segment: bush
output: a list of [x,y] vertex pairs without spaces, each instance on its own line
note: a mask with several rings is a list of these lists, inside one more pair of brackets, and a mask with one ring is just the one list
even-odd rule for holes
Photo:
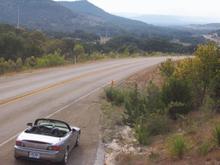
[[4,74],[6,70],[6,64],[5,66],[6,62],[4,58],[0,58],[0,74]]
[[198,149],[198,153],[202,156],[206,156],[210,150],[211,147],[209,142],[205,142],[201,144]]
[[173,59],[168,59],[167,61],[162,63],[160,66],[160,68],[159,68],[162,75],[168,78],[172,76],[175,70],[175,65],[173,61],[171,60]]
[[171,78],[167,80],[167,82],[163,85],[162,90],[162,99],[164,103],[168,108],[168,112],[171,116],[175,118],[176,115],[179,114],[184,114],[188,113],[192,105],[192,102],[191,89],[186,80],[182,80],[175,77],[171,77]]
[[35,67],[37,62],[36,63],[36,58],[33,56],[26,58],[25,61],[25,66],[29,68],[34,67]]
[[161,98],[161,93],[162,95],[160,88],[158,88],[155,84],[154,85],[151,81],[148,85],[146,90],[143,95],[145,96],[143,96],[144,98],[144,102],[146,106],[145,106],[149,112],[155,114],[155,113],[164,114],[164,110],[165,106]]
[[166,116],[156,114],[154,115],[149,116],[147,120],[146,121],[147,125],[147,129],[151,137],[152,136],[164,134],[168,132],[169,132],[169,125],[168,121],[169,122]]
[[169,140],[169,150],[172,156],[176,157],[180,159],[182,158],[187,149],[187,146],[186,141],[182,135],[176,135],[172,137]]
[[213,130],[213,136],[214,140],[218,147],[220,147],[220,124],[217,124]]
[[148,145],[150,142],[150,135],[148,131],[147,126],[145,123],[139,122],[141,123],[135,124],[135,134],[137,139],[140,144],[144,145]]
[[213,79],[210,85],[210,93],[211,93],[210,95],[211,97],[214,101],[214,110],[218,112],[220,112],[220,70],[219,70],[216,75]]
[[20,58],[15,62],[14,61],[9,59],[10,60],[5,60],[4,58],[0,58],[0,74],[3,74],[9,72],[16,71],[22,68],[22,62]]
[[139,122],[136,122],[135,126],[135,130],[136,136],[140,144],[146,145],[150,143],[150,140],[152,136],[160,135],[169,132],[169,124],[167,119],[166,116],[159,115],[155,114],[156,115],[152,115],[147,118],[142,119],[141,118]]
[[172,77],[163,85],[162,90],[162,98],[165,104],[168,105],[172,102],[179,102],[183,103],[190,104],[191,100],[191,90],[189,85],[187,81],[182,79],[180,79],[176,77]]
[[127,94],[125,102],[125,112],[126,116],[125,117],[125,121],[126,121],[128,125],[133,126],[135,125],[137,121],[139,121],[142,117],[146,117],[149,112],[148,111],[146,107],[145,100],[143,93],[140,93],[137,88],[137,85],[134,89],[127,91]]
[[105,90],[106,96],[108,100],[109,101],[115,104],[116,105],[122,105],[124,102],[125,92],[123,90],[112,87],[107,88]]
[[65,64],[65,61],[64,56],[61,55],[57,52],[53,53],[55,54],[51,54],[45,55],[41,57],[36,59],[36,66],[39,67],[44,67],[57,66]]
[[178,115],[182,115],[188,113],[189,111],[188,105],[187,107],[184,103],[178,102],[172,102],[168,105],[167,110],[167,112],[170,118],[174,120],[176,120],[178,117]]

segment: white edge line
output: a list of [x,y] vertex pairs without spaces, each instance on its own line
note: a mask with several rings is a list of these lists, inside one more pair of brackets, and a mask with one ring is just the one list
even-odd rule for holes
[[98,91],[109,84],[109,83],[103,85],[102,86],[95,89],[89,92],[89,93],[78,98],[72,102],[59,109],[46,117],[47,118],[49,118],[62,111],[74,104],[89,96],[94,93]]
[[[68,104],[54,112],[47,116],[46,118],[49,118],[62,111],[74,104],[78,102],[87,97],[103,88],[108,85],[110,84],[108,83],[106,83],[100,87],[97,88],[89,92],[89,93],[78,98],[72,102]],[[5,141],[0,144],[0,148],[2,147],[17,137],[20,133],[17,134],[11,137]]]
[[17,134],[13,136],[2,143],[0,145],[0,149],[2,147],[17,137],[19,134]]

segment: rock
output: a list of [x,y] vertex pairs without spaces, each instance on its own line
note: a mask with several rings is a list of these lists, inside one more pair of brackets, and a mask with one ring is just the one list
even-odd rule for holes
[[[119,134],[112,142],[105,145],[105,164],[108,165],[115,165],[115,160],[118,155],[122,153],[129,154],[139,154],[140,151],[142,151],[142,148],[140,147],[137,149],[134,147],[137,142],[136,137],[135,139],[134,133],[130,127],[128,126],[123,126],[125,127],[120,127],[118,130]],[[141,154],[144,154],[143,151]]]
[[125,143],[130,143],[134,142],[132,141],[135,140],[135,139],[133,135],[132,129],[128,126],[124,126],[126,127],[123,127],[122,131],[120,133],[123,141],[124,139]]
[[129,147],[128,151],[131,153],[135,153],[136,151],[134,147]]
[[109,144],[107,148],[114,150],[112,151],[117,151],[117,152],[121,150],[121,146],[119,146],[119,145],[115,139],[112,141],[113,142]]
[[142,152],[143,151],[141,147],[138,147],[137,150],[137,152]]

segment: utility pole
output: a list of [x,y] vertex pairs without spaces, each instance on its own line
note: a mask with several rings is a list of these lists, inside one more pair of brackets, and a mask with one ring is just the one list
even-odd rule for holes
[[20,5],[18,4],[17,18],[17,29],[21,28],[20,27]]

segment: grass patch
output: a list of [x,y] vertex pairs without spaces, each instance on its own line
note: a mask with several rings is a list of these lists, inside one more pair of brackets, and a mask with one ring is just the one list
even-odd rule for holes
[[168,142],[168,145],[169,151],[171,155],[171,156],[176,157],[180,159],[182,159],[184,155],[187,150],[187,143],[185,139],[182,135],[176,135],[172,137],[171,137]]
[[215,142],[218,147],[220,147],[220,123],[219,123],[217,124],[216,124],[215,128],[213,130],[213,137]]
[[210,142],[203,142],[198,148],[198,154],[202,156],[206,156],[210,150],[211,149],[211,145]]

